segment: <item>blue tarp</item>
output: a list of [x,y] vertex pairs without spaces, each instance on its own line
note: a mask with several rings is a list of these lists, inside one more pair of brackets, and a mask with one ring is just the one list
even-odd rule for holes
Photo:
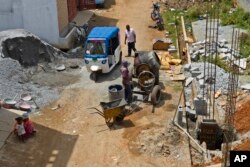
[[104,38],[109,39],[116,36],[119,31],[119,28],[117,27],[97,27],[93,28],[88,36],[88,38]]

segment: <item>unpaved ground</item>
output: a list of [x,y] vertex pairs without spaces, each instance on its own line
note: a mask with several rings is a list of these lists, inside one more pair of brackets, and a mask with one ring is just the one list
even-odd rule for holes
[[[161,104],[153,110],[152,106],[149,104],[142,105],[143,109],[125,118],[122,124],[116,125],[114,130],[109,130],[100,116],[95,114],[90,114],[94,111],[86,109],[89,107],[98,105],[100,101],[108,100],[107,91],[108,85],[121,82],[119,71],[119,67],[107,75],[101,76],[98,83],[92,82],[85,68],[81,69],[81,77],[78,82],[70,86],[62,92],[60,98],[52,105],[42,109],[41,114],[32,118],[35,123],[39,133],[33,138],[29,139],[26,143],[19,143],[12,135],[7,142],[7,143],[0,152],[0,166],[7,167],[21,165],[27,167],[62,167],[66,166],[73,167],[106,167],[119,166],[123,167],[180,166],[190,166],[188,147],[184,138],[180,138],[178,142],[174,153],[170,151],[170,155],[166,156],[156,155],[151,156],[147,154],[142,153],[130,144],[137,140],[142,130],[165,127],[169,129],[169,124],[174,114],[175,107],[173,107],[178,100],[180,93],[168,85],[164,89],[165,94]],[[153,37],[158,36],[163,34],[146,27],[152,23],[150,19],[150,12],[151,0],[116,0],[114,5],[110,9],[97,12],[95,19],[94,24],[99,25],[113,25],[117,24],[121,29],[121,35],[123,40],[125,24],[130,24],[135,30],[137,34],[137,50],[151,50],[151,42]],[[58,105],[62,107],[52,112],[51,107]],[[123,47],[123,53],[127,54],[125,45]],[[176,83],[167,83],[171,85]],[[129,58],[130,62],[133,59]]]

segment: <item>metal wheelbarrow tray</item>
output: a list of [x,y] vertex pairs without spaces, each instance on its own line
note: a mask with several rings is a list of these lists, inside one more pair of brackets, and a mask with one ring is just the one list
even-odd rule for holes
[[115,121],[122,121],[126,114],[124,111],[127,104],[128,103],[124,100],[126,99],[120,99],[109,102],[100,102],[100,105],[102,109],[102,111],[95,107],[91,108],[97,110],[97,112],[94,112],[104,117],[106,123],[108,127],[112,127]]

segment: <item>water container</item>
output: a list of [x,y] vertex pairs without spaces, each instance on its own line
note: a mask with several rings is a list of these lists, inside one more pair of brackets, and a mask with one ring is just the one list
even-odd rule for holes
[[118,84],[114,84],[116,85],[110,85],[109,88],[109,100],[112,101],[120,99],[125,98],[125,92],[123,86]]

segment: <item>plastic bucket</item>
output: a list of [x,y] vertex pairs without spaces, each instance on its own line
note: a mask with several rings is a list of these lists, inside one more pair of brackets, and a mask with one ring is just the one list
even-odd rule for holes
[[109,100],[112,101],[120,99],[125,98],[125,92],[123,86],[118,84],[114,84],[116,85],[110,85],[108,89],[109,89]]

